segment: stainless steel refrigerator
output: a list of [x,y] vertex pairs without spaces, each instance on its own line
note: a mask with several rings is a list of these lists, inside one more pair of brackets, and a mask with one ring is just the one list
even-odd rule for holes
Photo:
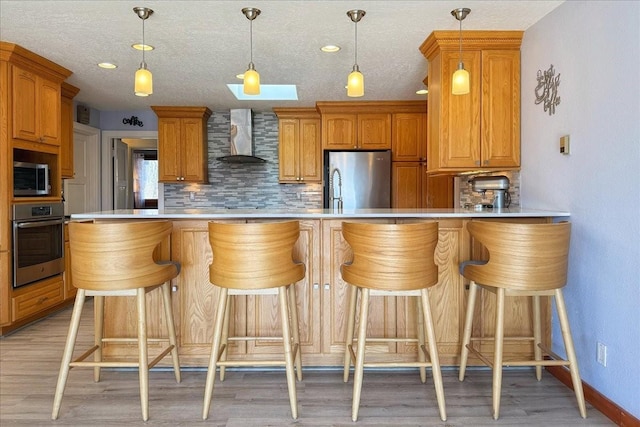
[[324,166],[324,208],[337,209],[389,208],[391,204],[391,151],[325,151]]

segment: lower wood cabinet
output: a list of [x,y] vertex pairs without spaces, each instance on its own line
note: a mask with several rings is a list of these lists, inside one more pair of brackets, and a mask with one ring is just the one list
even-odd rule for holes
[[[343,363],[348,285],[341,279],[340,266],[353,255],[341,232],[343,219],[304,219],[300,221],[301,230],[294,256],[306,264],[306,277],[296,285],[303,365],[311,366],[339,366]],[[162,250],[167,257],[169,248],[172,259],[181,263],[181,273],[173,282],[173,305],[182,366],[206,366],[210,353],[218,292],[209,282],[209,266],[212,260],[206,220],[176,220],[170,241]],[[349,219],[349,221],[394,222],[439,221],[439,240],[435,256],[439,271],[439,283],[429,290],[440,360],[443,365],[458,365],[467,296],[464,278],[458,274],[458,264],[472,255],[483,256],[482,248],[471,241],[466,229],[467,219],[452,218],[424,219]],[[371,300],[368,334],[390,337],[415,336],[417,306],[414,298],[400,297],[376,297]],[[237,296],[231,314],[233,334],[241,335],[279,336],[280,332],[277,297],[268,296]],[[135,336],[135,303],[133,299],[113,298],[107,302],[107,318],[104,335]],[[523,299],[513,302],[506,315],[507,331],[520,336],[529,332],[531,304]],[[249,343],[240,341],[231,344],[230,351],[235,357],[268,358],[282,351],[280,342]],[[372,343],[368,358],[393,356],[398,361],[412,360],[416,353],[415,345],[400,343]],[[492,295],[481,294],[482,311],[478,310],[474,320],[474,336],[492,336],[495,310]],[[147,313],[150,338],[163,336],[166,332],[159,290],[148,294]],[[137,358],[136,346],[107,345],[104,355]],[[533,352],[530,343],[505,344],[506,358]],[[550,334],[548,304],[543,304],[547,327],[544,332],[547,342]],[[161,346],[150,342],[150,355]],[[480,364],[472,357],[469,364]]]
[[61,303],[64,299],[63,288],[63,281],[62,274],[43,280],[38,283],[20,288],[13,292],[12,301],[12,322],[15,322]]

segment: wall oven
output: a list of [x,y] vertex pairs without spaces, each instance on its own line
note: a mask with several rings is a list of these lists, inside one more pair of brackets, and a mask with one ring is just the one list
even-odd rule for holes
[[64,221],[63,204],[58,202],[50,203],[28,204],[14,204],[12,221],[13,229],[13,287],[16,288],[27,285],[42,279],[62,273],[64,269]]

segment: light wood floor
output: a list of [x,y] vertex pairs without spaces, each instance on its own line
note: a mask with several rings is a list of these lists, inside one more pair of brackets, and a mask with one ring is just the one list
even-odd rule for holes
[[[303,371],[303,381],[298,384],[299,420],[291,420],[284,372],[240,371],[229,372],[224,383],[216,382],[210,417],[205,423],[201,418],[206,370],[184,370],[182,383],[176,385],[172,371],[153,371],[150,375],[150,419],[146,424],[141,420],[137,371],[105,371],[99,384],[92,381],[92,369],[73,369],[70,374],[59,417],[55,422],[50,420],[53,397],[71,310],[67,309],[46,319],[0,339],[0,425],[4,427],[20,425],[29,426],[69,425],[76,426],[181,426],[202,425],[229,426],[272,426],[293,425],[316,426],[537,426],[588,426],[613,425],[604,415],[587,405],[588,419],[580,419],[573,392],[547,373],[541,382],[536,382],[533,372],[527,369],[509,370],[504,375],[500,420],[494,421],[491,416],[491,371],[484,369],[470,370],[464,383],[457,381],[457,369],[444,369],[443,374],[448,421],[440,421],[430,374],[426,385],[420,382],[417,372],[365,372],[358,423],[350,421],[352,382],[343,384],[341,371],[309,368]],[[83,349],[92,341],[90,334],[91,310],[86,306],[77,349]]]

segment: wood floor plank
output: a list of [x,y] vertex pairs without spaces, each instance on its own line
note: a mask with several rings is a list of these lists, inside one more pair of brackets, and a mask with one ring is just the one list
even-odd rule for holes
[[[151,370],[149,381],[150,417],[147,423],[141,420],[138,376],[136,370],[105,370],[100,383],[93,383],[92,369],[71,369],[62,404],[59,419],[51,422],[50,416],[59,367],[71,313],[70,308],[0,339],[0,426],[187,426],[198,425],[235,427],[270,426],[446,426],[604,426],[613,425],[609,419],[587,404],[588,419],[580,418],[573,392],[549,374],[543,375],[542,382],[536,382],[533,369],[507,369],[504,374],[500,420],[494,421],[491,416],[491,371],[487,369],[469,369],[464,382],[458,382],[456,368],[443,368],[443,377],[448,420],[440,422],[431,375],[423,385],[416,371],[395,372],[371,370],[365,372],[359,416],[357,423],[351,422],[351,398],[353,379],[347,384],[342,383],[342,369],[304,369],[304,381],[298,384],[299,416],[298,421],[291,418],[284,370],[273,371],[255,370],[229,370],[224,383],[216,382],[209,419],[204,423],[201,418],[206,370],[190,368],[183,371],[182,383],[177,384],[171,370]],[[89,346],[92,314],[88,304],[80,330],[78,349]]]

